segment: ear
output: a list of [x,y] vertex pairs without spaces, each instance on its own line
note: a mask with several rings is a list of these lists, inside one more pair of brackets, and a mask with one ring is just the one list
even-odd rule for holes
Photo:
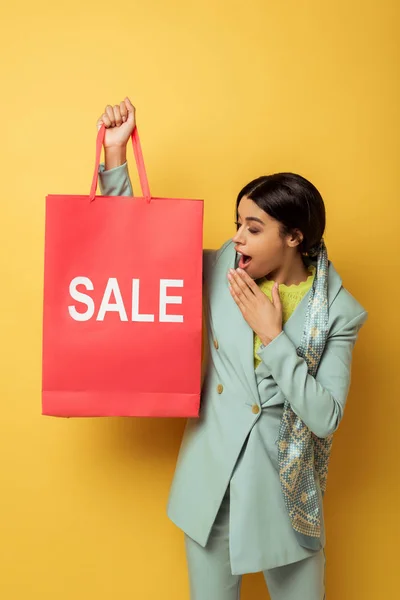
[[299,246],[302,242],[304,238],[303,234],[302,233],[299,229],[295,229],[288,235],[287,239],[287,243],[289,247],[295,247]]

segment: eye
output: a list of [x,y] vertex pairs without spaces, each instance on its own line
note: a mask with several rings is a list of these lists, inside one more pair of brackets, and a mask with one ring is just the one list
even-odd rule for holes
[[[249,233],[254,234],[254,235],[260,233],[260,230],[249,227],[248,229]],[[236,221],[234,223],[238,231],[238,229],[243,226],[242,225],[240,222]]]

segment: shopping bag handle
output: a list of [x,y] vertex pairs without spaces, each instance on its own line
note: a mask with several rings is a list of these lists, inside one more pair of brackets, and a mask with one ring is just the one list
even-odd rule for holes
[[[141,148],[137,127],[135,127],[131,135],[131,139],[141,187],[143,196],[147,201],[149,203],[151,199],[150,191]],[[100,163],[101,151],[105,136],[106,129],[104,124],[102,124],[97,134],[96,147],[96,157],[95,168],[89,197],[91,202],[95,200],[98,181],[98,171]]]

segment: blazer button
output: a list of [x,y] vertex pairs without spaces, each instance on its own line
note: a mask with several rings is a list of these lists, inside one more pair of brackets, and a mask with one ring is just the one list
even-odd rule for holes
[[252,407],[252,411],[254,414],[258,414],[260,411],[260,407],[256,404],[255,403]]
[[218,384],[217,389],[218,394],[222,394],[223,390],[223,386],[222,384]]
[[219,348],[219,344],[217,339],[214,339],[214,346],[217,351]]

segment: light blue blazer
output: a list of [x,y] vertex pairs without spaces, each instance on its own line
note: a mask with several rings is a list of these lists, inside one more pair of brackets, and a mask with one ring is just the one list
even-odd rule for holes
[[[209,357],[202,392],[200,418],[187,421],[168,502],[168,515],[173,522],[200,545],[205,546],[226,490],[230,484],[230,554],[232,573],[239,574],[261,571],[301,560],[314,552],[299,545],[293,532],[280,489],[277,441],[285,397],[289,399],[293,410],[318,437],[325,437],[334,432],[342,419],[349,388],[352,352],[360,328],[367,318],[367,313],[343,286],[341,279],[331,262],[329,266],[328,294],[329,304],[329,335],[316,378],[309,375],[305,361],[297,355],[296,349],[300,343],[309,293],[303,299],[285,325],[281,334],[259,352],[261,364],[254,370],[253,333],[228,291],[227,270],[236,266],[236,255],[233,242],[229,240],[219,251],[204,251],[204,277]],[[101,191],[105,195],[132,195],[126,165],[100,174]],[[324,523],[319,546],[325,545]]]

